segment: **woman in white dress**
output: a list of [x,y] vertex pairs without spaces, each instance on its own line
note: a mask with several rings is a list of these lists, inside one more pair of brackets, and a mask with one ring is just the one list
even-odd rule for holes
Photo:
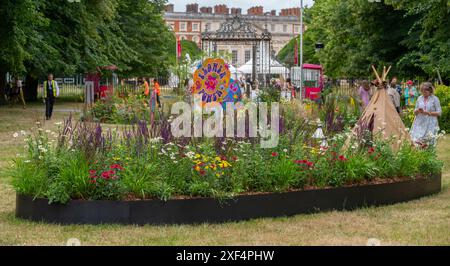
[[439,129],[438,118],[442,112],[439,99],[433,94],[434,90],[432,83],[428,82],[424,82],[421,87],[422,96],[418,98],[416,103],[414,112],[416,116],[411,131],[411,135],[412,139],[415,143],[422,144],[435,145],[436,141],[436,137],[438,133]]

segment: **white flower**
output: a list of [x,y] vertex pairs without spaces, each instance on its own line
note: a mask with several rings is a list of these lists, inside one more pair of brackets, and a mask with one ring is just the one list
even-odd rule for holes
[[38,157],[40,161],[41,160],[43,159],[43,156],[40,156]]
[[21,157],[21,154],[16,154],[16,157]]
[[57,122],[54,124],[58,126],[62,125],[62,122]]
[[190,151],[186,153],[186,155],[189,159],[193,159],[195,155],[195,153],[191,151]]
[[19,135],[16,131],[13,135],[14,138],[17,138]]
[[30,163],[32,161],[28,160],[23,161],[26,163]]
[[155,138],[150,139],[150,143],[157,143],[162,139],[159,137]]
[[27,133],[23,130],[20,131],[21,135],[25,136],[26,134]]
[[287,153],[289,151],[287,149],[283,149],[283,152]]
[[49,130],[45,130],[46,133],[51,133],[51,131]]
[[176,164],[179,162],[175,160],[176,161],[172,161]]
[[40,125],[41,123],[38,121],[36,121],[36,125]]

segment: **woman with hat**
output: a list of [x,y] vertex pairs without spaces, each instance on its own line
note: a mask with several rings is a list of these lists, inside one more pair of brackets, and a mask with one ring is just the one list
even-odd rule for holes
[[414,82],[410,80],[409,79],[406,83],[407,86],[406,86],[404,94],[405,100],[405,106],[407,107],[411,105],[415,105],[415,103],[417,95],[417,89],[413,86],[414,84]]

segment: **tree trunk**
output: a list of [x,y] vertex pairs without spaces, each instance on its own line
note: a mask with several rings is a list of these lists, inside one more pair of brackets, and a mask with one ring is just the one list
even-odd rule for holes
[[27,102],[28,101],[35,101],[37,100],[37,96],[38,90],[37,91],[38,85],[38,80],[30,75],[31,74],[27,74],[25,81],[24,96]]
[[5,93],[6,95],[6,71],[0,70],[0,105],[2,105],[6,104]]

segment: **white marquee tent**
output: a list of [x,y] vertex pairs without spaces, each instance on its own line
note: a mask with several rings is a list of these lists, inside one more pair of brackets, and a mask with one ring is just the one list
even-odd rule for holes
[[[282,64],[276,60],[272,58],[271,57],[270,68],[270,74],[281,74],[285,75],[290,73],[289,69],[287,68]],[[253,59],[250,59],[249,61],[239,68],[237,70],[245,74],[252,74],[253,63]],[[263,72],[258,74],[269,74],[269,70],[268,67],[264,67]]]

